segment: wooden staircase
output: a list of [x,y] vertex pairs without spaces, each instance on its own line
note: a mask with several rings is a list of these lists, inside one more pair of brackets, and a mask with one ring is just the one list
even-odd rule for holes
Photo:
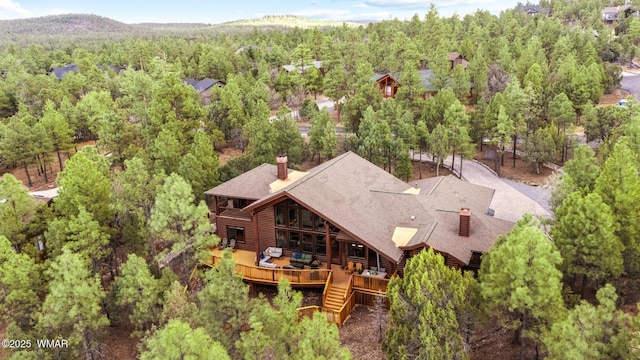
[[347,289],[344,287],[339,287],[331,284],[328,290],[327,295],[322,305],[325,309],[326,308],[339,311],[341,309],[345,302],[344,296]]

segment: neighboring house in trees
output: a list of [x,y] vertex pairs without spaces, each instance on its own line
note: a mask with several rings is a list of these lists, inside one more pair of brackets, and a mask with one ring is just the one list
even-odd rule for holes
[[534,16],[540,14],[545,16],[549,16],[551,12],[550,8],[541,7],[540,5],[519,5],[516,9],[517,11],[522,12],[530,16]]
[[[265,253],[277,248],[278,257],[294,257],[298,254],[306,254],[309,267],[315,263],[316,278],[291,280],[293,286],[324,286],[329,272],[338,277],[350,263],[361,264],[363,269],[375,269],[377,278],[384,280],[394,274],[402,274],[406,260],[424,248],[431,248],[443,255],[448,266],[461,269],[478,269],[480,264],[480,255],[490,249],[497,237],[508,232],[514,226],[512,222],[492,217],[489,207],[495,190],[462,181],[452,176],[434,178],[406,183],[352,152],[348,152],[305,172],[287,169],[287,156],[278,157],[276,165],[264,164],[205,192],[219,238],[235,239],[235,248],[248,253],[245,257],[251,263],[244,265],[268,271],[258,266],[273,268],[279,266],[265,264],[261,259]],[[264,278],[253,272],[243,272],[247,281],[276,284],[283,269],[270,269],[277,272]]]
[[[377,73],[371,78],[375,81],[382,92],[383,98],[394,98],[399,88],[402,86],[398,80],[401,76],[401,72],[395,73],[386,72],[388,73]],[[431,80],[433,76],[433,72],[427,69],[418,71],[420,75],[423,86],[426,92],[423,98],[427,99],[437,91],[432,85]],[[470,82],[469,87],[469,96],[472,96],[473,92],[474,84]],[[462,59],[462,62],[459,62],[460,65],[465,66],[469,64],[459,56],[455,59]]]
[[[54,67],[47,75],[52,75],[61,80],[65,74],[71,72],[76,73],[78,70],[78,66],[74,64],[64,66],[60,67]],[[108,65],[105,67],[111,70],[118,74],[123,70],[127,69],[126,65],[122,66]],[[104,66],[98,66],[99,69],[104,69]]]
[[400,85],[397,79],[397,77],[388,72],[386,73],[379,73],[375,74],[373,78],[376,82],[382,92],[383,98],[394,98]]
[[455,66],[460,65],[465,69],[469,66],[469,62],[462,57],[459,53],[455,52],[448,54],[448,59],[451,64],[451,69],[455,68]]
[[62,80],[63,76],[69,72],[73,72],[74,73],[78,71],[78,66],[74,64],[64,66],[60,67],[54,67],[48,74],[54,76],[60,80]]
[[614,22],[619,21],[630,16],[634,12],[631,5],[626,5],[606,7],[602,10],[602,19],[605,23],[610,24]]
[[324,76],[324,70],[322,66],[322,61],[314,61],[309,65],[300,66],[291,64],[287,65],[283,65],[282,68],[283,69],[288,72],[296,71],[301,74],[305,73],[309,68],[313,67],[317,68]]
[[206,78],[199,81],[191,78],[184,80],[184,83],[192,86],[198,93],[200,97],[202,105],[207,105],[211,103],[210,99],[212,90],[215,87],[224,87],[225,85],[224,81],[208,78]]

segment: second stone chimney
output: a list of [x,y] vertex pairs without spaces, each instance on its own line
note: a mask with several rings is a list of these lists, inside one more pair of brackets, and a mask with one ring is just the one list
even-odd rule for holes
[[279,180],[286,180],[288,176],[288,167],[287,165],[288,159],[286,155],[281,155],[276,158],[277,165],[277,176]]
[[459,232],[459,236],[469,237],[470,231],[470,209],[468,208],[462,208],[460,211],[460,219]]

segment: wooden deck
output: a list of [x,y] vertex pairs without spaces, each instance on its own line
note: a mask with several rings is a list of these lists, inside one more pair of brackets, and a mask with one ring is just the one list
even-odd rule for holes
[[[236,272],[242,275],[244,281],[254,283],[272,285],[276,286],[282,277],[288,279],[292,287],[311,287],[324,288],[322,306],[312,306],[299,309],[300,316],[309,316],[316,311],[322,312],[328,320],[341,326],[348,317],[355,304],[374,305],[376,297],[386,297],[385,293],[390,279],[385,279],[357,274],[349,274],[338,265],[331,264],[331,270],[326,269],[326,263],[321,264],[320,269],[284,269],[283,266],[290,265],[290,258],[285,256],[270,259],[270,262],[278,266],[278,268],[271,268],[255,266],[256,253],[251,251],[237,250],[231,255],[236,264]],[[216,248],[211,250],[211,267],[216,264],[222,259],[222,251]]]
[[[279,266],[279,268],[270,268],[255,266],[255,261],[256,257],[255,252],[243,250],[235,250],[232,255],[233,259],[236,263],[236,270],[246,281],[259,283],[276,285],[281,278],[287,278],[291,283],[292,287],[324,287],[330,271],[326,267],[326,263],[322,263],[319,269],[283,269],[284,266],[290,265],[290,257],[282,256],[279,258],[271,258],[269,262]],[[333,276],[332,280],[334,285],[339,287],[346,288],[350,282],[351,274],[349,274],[338,265],[332,264],[331,269]],[[216,264],[222,257],[222,250],[216,248],[211,249],[212,257],[212,264]]]

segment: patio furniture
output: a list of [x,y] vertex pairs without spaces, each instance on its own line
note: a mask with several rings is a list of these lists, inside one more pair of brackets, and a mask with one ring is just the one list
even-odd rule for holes
[[348,272],[346,273],[352,274],[354,271],[354,263],[350,261],[349,261],[346,268],[344,269]]
[[228,245],[228,240],[225,236],[225,238],[222,238],[220,243],[219,246],[219,250],[221,250],[225,249]]
[[309,266],[310,266],[311,269],[319,269],[321,265],[321,262],[319,260],[315,260],[311,262]]
[[362,263],[356,263],[355,266],[355,271],[359,274],[360,274],[364,271]]
[[290,259],[290,264],[293,266],[300,268],[304,268],[304,265],[310,265],[313,261],[313,255],[305,253],[296,252],[295,251]]
[[230,238],[229,246],[227,247],[231,248],[231,249],[234,253],[236,250],[235,245],[236,247],[236,239],[232,238],[231,240]]
[[269,247],[264,251],[264,255],[267,256],[274,258],[278,258],[282,256],[282,248],[274,247]]

